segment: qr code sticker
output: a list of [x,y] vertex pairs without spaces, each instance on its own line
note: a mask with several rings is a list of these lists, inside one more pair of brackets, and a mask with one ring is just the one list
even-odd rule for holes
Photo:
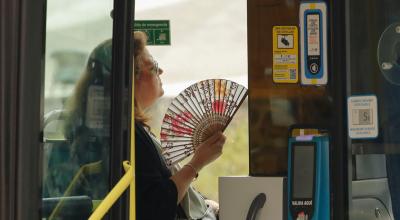
[[294,80],[294,79],[298,78],[296,76],[297,74],[296,69],[289,69],[289,75],[290,79]]

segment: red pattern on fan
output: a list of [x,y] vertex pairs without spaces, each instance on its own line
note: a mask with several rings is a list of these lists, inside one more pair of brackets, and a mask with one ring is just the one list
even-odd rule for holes
[[223,113],[225,110],[225,102],[220,100],[216,100],[218,101],[214,101],[213,104],[213,112],[219,113]]
[[[164,120],[167,121],[171,122],[172,125],[171,128],[174,134],[178,135],[187,134],[191,134],[193,133],[193,129],[184,127],[181,127],[180,124],[187,122],[193,117],[191,113],[187,111],[186,112],[182,112],[181,114],[175,116],[171,116],[167,114],[165,115]],[[166,138],[167,134],[165,132],[161,132],[160,135],[160,139],[162,140],[166,140]]]
[[243,86],[229,80],[221,79],[210,79],[195,83],[184,90],[172,101],[163,120],[160,135],[163,155],[168,165],[172,165],[191,155],[197,146],[217,131],[224,131],[227,126],[238,109],[247,96],[247,89]]

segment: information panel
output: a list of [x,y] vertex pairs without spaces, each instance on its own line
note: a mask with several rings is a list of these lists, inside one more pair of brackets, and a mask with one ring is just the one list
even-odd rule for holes
[[348,98],[348,122],[349,134],[350,138],[356,139],[369,138],[376,138],[378,135],[378,116],[377,97],[374,95],[366,95],[364,96],[352,96]]
[[302,2],[300,5],[300,11],[299,15],[300,21],[301,62],[301,85],[326,85],[328,80],[328,69],[327,50],[328,52],[327,44],[327,10],[326,3],[322,2]]
[[298,30],[296,26],[274,26],[273,29],[273,79],[274,83],[298,83]]

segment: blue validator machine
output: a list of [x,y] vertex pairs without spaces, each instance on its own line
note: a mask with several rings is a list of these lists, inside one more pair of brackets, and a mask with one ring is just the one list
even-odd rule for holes
[[288,163],[288,220],[330,220],[330,176],[329,143],[329,137],[326,135],[307,135],[305,136],[290,137],[289,139],[288,154],[289,152]]

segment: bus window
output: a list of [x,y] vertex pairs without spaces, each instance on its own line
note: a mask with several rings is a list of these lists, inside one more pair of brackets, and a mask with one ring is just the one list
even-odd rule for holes
[[[243,0],[236,1],[224,0],[215,1],[211,0],[165,0],[161,1],[153,0],[136,0],[135,15],[135,20],[169,20],[171,35],[170,39],[171,45],[166,46],[152,45],[147,47],[164,71],[161,77],[165,94],[149,111],[151,118],[150,125],[154,134],[159,135],[162,121],[171,100],[187,87],[200,80],[219,78],[231,80],[247,87],[247,2]],[[222,156],[214,163],[204,168],[201,173],[201,177],[193,183],[194,187],[211,199],[218,201],[218,176],[241,175],[248,175],[248,134],[247,101],[246,99],[225,132],[227,139]]]
[[74,0],[63,1],[55,0],[47,0],[45,66],[44,139],[42,193],[42,219],[86,219],[110,190],[109,181],[110,121],[110,93],[111,83],[109,79],[111,72],[111,42],[113,26],[110,14],[113,7],[113,0],[90,0],[86,1]]

